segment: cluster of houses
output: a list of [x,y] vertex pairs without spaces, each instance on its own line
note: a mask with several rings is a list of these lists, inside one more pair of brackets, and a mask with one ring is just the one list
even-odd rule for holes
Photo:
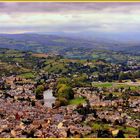
[[[97,120],[106,120],[107,123],[112,124],[116,123],[138,128],[140,127],[140,119],[134,119],[129,115],[127,111],[128,111],[127,107],[130,107],[130,112],[136,113],[140,113],[140,98],[133,99],[135,100],[129,99],[128,102],[128,106],[124,106],[124,100],[117,98],[112,98],[112,100],[107,100],[104,95],[102,96],[103,91],[92,88],[77,88],[73,89],[75,93],[75,97],[81,97],[85,98],[88,102],[80,105],[71,105],[63,106],[56,108],[50,108],[44,105],[41,100],[36,100],[35,95],[33,92],[34,86],[34,82],[14,76],[4,77],[0,80],[0,137],[6,138],[11,137],[16,138],[23,137],[30,138],[28,137],[39,138],[43,138],[47,137],[55,138],[78,137],[97,137],[97,132],[93,130],[91,124]],[[83,115],[77,111],[80,107],[83,111],[86,107],[88,110],[96,108],[96,115],[91,111],[85,111]],[[6,89],[2,89],[4,84],[10,84],[10,88]]]
[[[136,128],[140,127],[140,116],[139,118],[140,110],[140,99],[138,95],[135,99],[134,97],[130,98],[126,101],[126,100],[120,97],[114,97],[113,99],[112,95],[110,98],[107,98],[108,95],[104,95],[103,92],[103,90],[94,88],[87,87],[89,88],[85,88],[81,87],[83,88],[76,88],[74,89],[76,98],[77,97],[82,97],[87,99],[89,103],[92,108],[100,108],[100,111],[97,110],[97,114],[100,119],[106,119],[107,122],[109,122],[113,123],[117,121],[123,123],[123,120],[127,125],[128,126]],[[131,114],[135,114],[136,117],[137,115],[137,119],[134,119],[131,115]],[[122,91],[123,93],[125,89],[123,89]],[[129,94],[131,95],[131,91]],[[126,103],[127,101],[127,105]]]

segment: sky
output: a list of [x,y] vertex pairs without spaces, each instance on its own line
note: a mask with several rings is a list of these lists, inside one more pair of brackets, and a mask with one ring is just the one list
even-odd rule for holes
[[9,2],[0,2],[0,33],[18,33],[33,32],[37,33],[53,32],[77,33],[83,32],[98,33],[118,33],[139,34],[140,32],[139,27],[140,29],[140,3],[134,2],[129,3],[125,2],[122,3],[118,2],[109,2],[103,3],[93,2],[95,3],[87,2],[76,2],[78,3],[72,2],[70,3],[62,2]]

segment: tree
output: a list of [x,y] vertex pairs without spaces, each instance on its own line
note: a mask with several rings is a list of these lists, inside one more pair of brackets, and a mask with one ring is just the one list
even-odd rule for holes
[[108,130],[98,130],[97,135],[98,138],[112,138],[113,137],[110,131]]
[[68,105],[68,100],[65,98],[60,98],[58,99],[60,103],[60,106],[63,106]]
[[58,79],[58,84],[65,84],[70,85],[71,83],[71,82],[70,78],[67,78],[63,77]]
[[43,95],[44,87],[43,85],[39,85],[39,87],[38,85],[35,91],[36,99],[43,99]]
[[73,84],[72,82],[73,86],[81,87],[82,86],[88,86],[89,85],[88,76],[87,74],[82,74],[78,76],[73,78]]
[[67,100],[72,99],[74,98],[74,94],[71,86],[64,84],[58,84],[57,87],[57,94],[58,98],[63,97],[61,98],[66,98]]
[[122,81],[120,80],[125,80],[131,78],[132,76],[132,74],[130,73],[125,73],[121,72],[119,75],[119,80]]
[[124,134],[125,133],[121,130],[120,129],[116,137],[114,138],[125,138]]

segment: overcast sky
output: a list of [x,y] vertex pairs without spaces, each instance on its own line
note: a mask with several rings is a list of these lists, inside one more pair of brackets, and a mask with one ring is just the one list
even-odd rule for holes
[[60,3],[54,2],[27,2],[29,3],[22,2],[18,3],[14,2],[0,2],[0,33],[13,33],[36,32],[70,32],[74,33],[83,32],[108,32],[113,33],[122,32],[140,32],[139,27],[140,29],[140,3],[125,3],[114,2],[104,3],[91,3],[86,2],[80,3],[70,3],[58,2]]

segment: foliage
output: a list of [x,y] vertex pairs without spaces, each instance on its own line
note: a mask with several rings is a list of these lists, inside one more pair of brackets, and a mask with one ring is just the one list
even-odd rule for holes
[[68,99],[72,99],[74,96],[72,89],[73,88],[65,84],[58,84],[57,87],[57,95],[59,98],[62,97]]
[[88,77],[87,74],[80,74],[82,75],[78,75],[73,78],[73,82],[72,83],[74,87],[81,87],[79,86],[83,87],[81,86],[85,87],[83,86],[89,86],[90,85],[88,81]]
[[67,77],[62,77],[58,79],[58,84],[63,84],[70,85],[71,83],[71,79]]
[[35,91],[36,98],[38,99],[42,99],[43,97],[44,86],[42,85],[38,85]]

